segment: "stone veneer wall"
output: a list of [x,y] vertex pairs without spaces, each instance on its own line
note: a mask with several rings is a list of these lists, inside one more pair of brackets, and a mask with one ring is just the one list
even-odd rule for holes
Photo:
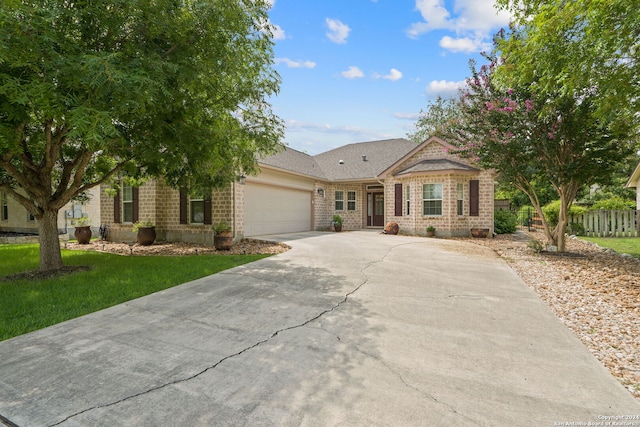
[[[365,227],[366,223],[366,188],[363,184],[357,183],[346,184],[328,183],[321,183],[316,185],[316,191],[314,199],[314,218],[315,230],[332,230],[331,222],[333,215],[337,214],[341,216],[343,220],[343,230],[357,230]],[[343,191],[344,201],[344,209],[339,211],[335,210],[335,191]],[[348,191],[356,191],[356,203],[355,210],[348,210]],[[318,196],[317,191],[318,187],[324,189],[324,198]]]
[[[493,219],[493,210],[494,188],[493,177],[489,172],[483,171],[477,175],[459,174],[449,174],[416,176],[399,179],[391,178],[385,187],[385,202],[387,214],[387,221],[397,222],[400,228],[400,233],[426,235],[426,227],[431,226],[435,227],[437,236],[447,237],[456,236],[469,236],[471,228],[488,228],[492,234],[494,228]],[[423,184],[438,183],[443,184],[442,216],[423,216]],[[480,197],[479,216],[469,216],[469,182],[473,179],[479,179]],[[401,183],[403,187],[403,216],[395,216],[395,183]],[[463,183],[463,215],[457,215],[457,183]],[[406,215],[406,201],[404,197],[406,184],[410,186],[410,214]]]
[[[141,186],[139,192],[139,221],[145,221],[149,220],[156,225],[157,240],[178,241],[204,245],[213,245],[213,234],[212,225],[206,224],[180,224],[180,196],[178,191],[157,180],[150,180]],[[234,202],[231,191],[242,192],[241,185],[234,184],[222,190],[213,190],[212,195],[212,220],[213,224],[223,220],[233,227],[237,227],[233,220],[232,214],[234,207]],[[135,242],[136,237],[132,230],[132,223],[114,224],[113,197],[108,196],[102,187],[101,212],[103,220],[109,227],[109,240]],[[235,229],[237,238],[242,237]]]

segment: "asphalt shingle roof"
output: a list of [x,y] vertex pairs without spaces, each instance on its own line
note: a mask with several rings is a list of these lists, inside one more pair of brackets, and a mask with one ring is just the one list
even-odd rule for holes
[[321,169],[313,157],[307,154],[288,147],[282,151],[259,160],[259,163],[265,165],[274,167],[322,179],[326,179],[326,177]]
[[[417,143],[404,139],[391,139],[350,144],[313,156],[301,152],[288,147],[283,151],[260,160],[261,164],[325,180],[336,181],[361,180],[369,180],[377,177],[413,150],[418,147]],[[449,170],[472,171],[479,171],[479,169],[448,159],[428,159],[417,163],[397,173],[404,174],[415,172],[429,172]]]
[[404,139],[392,139],[350,144],[315,156],[316,161],[329,180],[353,180],[372,179],[378,176],[392,165],[418,146],[415,142]]

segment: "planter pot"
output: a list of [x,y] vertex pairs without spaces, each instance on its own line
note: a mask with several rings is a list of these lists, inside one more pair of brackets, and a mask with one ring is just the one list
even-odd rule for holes
[[233,244],[233,236],[232,232],[222,232],[214,234],[214,245],[217,250],[230,250]]
[[156,234],[155,227],[139,227],[137,233],[137,243],[141,245],[146,246],[153,244],[156,238]]
[[74,235],[76,239],[79,244],[89,244],[92,236],[92,234],[90,226],[76,226],[75,229]]
[[342,225],[334,225],[334,231],[339,232],[343,231],[342,230]]
[[489,229],[472,228],[471,231],[471,233],[472,237],[477,238],[487,238],[489,233]]
[[399,231],[399,225],[395,222],[388,222],[386,225],[384,230],[385,234],[397,235]]
[[429,237],[435,237],[435,231],[426,231],[426,236]]

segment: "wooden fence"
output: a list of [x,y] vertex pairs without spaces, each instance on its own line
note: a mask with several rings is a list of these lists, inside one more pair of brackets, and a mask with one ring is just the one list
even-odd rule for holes
[[640,236],[640,211],[636,210],[601,210],[597,211],[590,211],[585,214],[572,216],[570,220],[570,226],[568,232],[574,234],[597,237],[636,237]]

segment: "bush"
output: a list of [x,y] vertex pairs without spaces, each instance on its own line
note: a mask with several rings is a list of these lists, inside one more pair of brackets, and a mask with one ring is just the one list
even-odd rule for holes
[[[552,228],[557,224],[559,215],[560,205],[560,200],[557,200],[542,207],[543,212],[547,221]],[[575,205],[572,205],[569,211],[568,215],[570,220],[570,215],[581,215],[587,212],[587,209],[583,207]]]
[[516,215],[506,210],[496,211],[494,215],[494,229],[495,233],[500,234],[507,234],[514,233],[517,229],[517,219]]
[[609,210],[620,210],[635,209],[636,205],[635,201],[626,200],[619,196],[615,196],[610,198],[601,200],[592,205],[591,210],[598,210],[602,209]]

